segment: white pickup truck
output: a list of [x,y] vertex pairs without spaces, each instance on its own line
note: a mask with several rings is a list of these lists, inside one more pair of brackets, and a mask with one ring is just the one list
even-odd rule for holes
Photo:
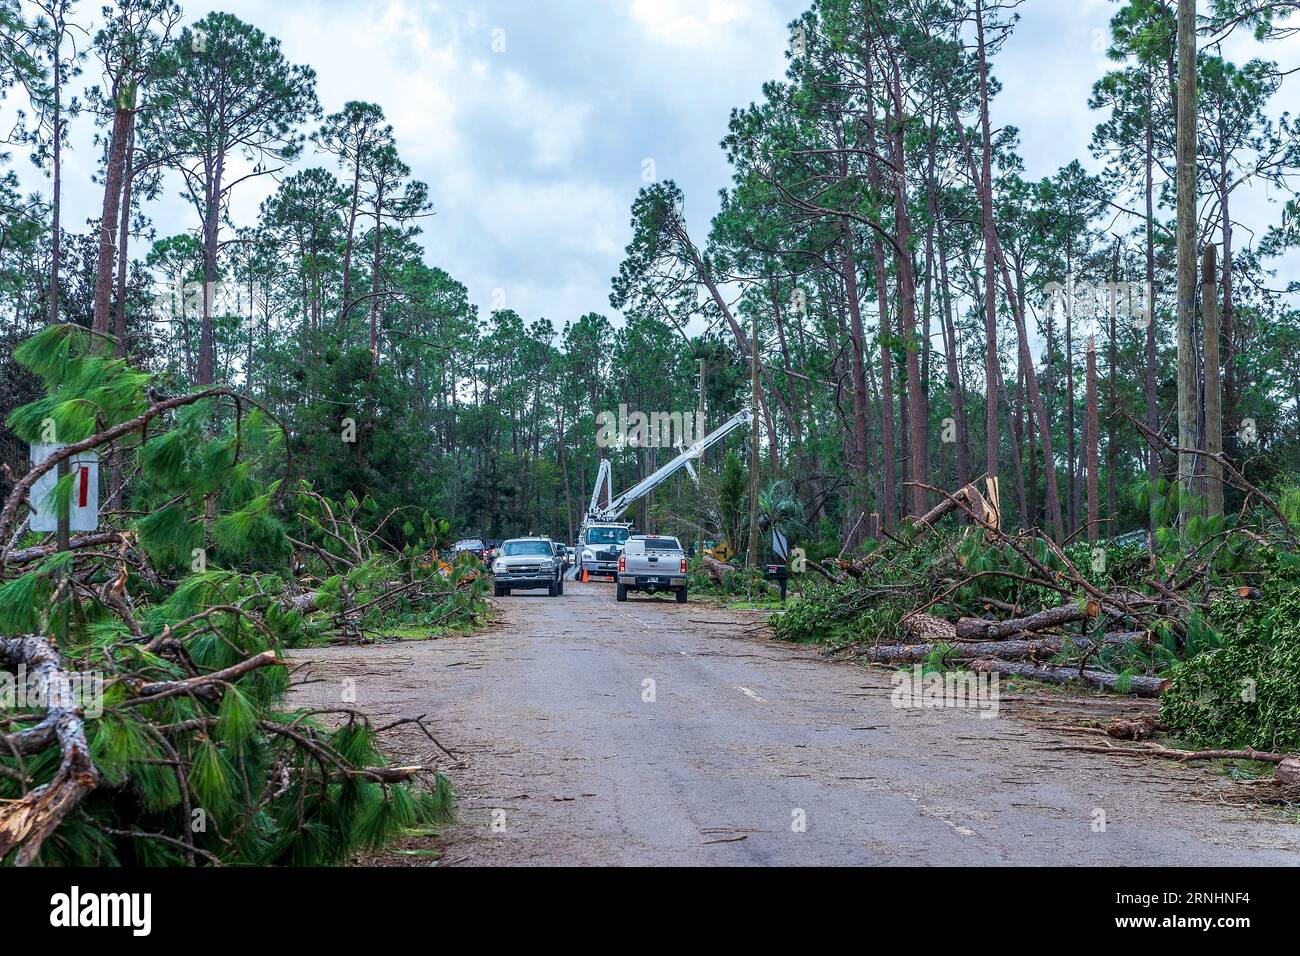
[[642,591],[653,594],[659,591],[674,591],[678,603],[686,603],[688,599],[687,562],[685,553],[676,537],[653,535],[634,535],[627,538],[618,562],[618,573],[616,579],[616,601],[626,601],[628,591]]

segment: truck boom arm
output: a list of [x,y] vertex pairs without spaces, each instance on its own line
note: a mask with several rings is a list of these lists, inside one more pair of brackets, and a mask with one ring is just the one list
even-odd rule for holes
[[751,422],[751,411],[746,407],[708,435],[698,441],[656,471],[615,498],[604,508],[597,506],[602,478],[608,483],[608,459],[601,461],[601,470],[588,512],[588,519],[600,521],[616,521],[628,507],[647,494],[673,474],[685,467],[736,429]]
[[601,496],[603,490],[607,499],[612,499],[611,464],[609,459],[603,457],[599,463],[597,476],[588,508],[588,514],[595,514],[599,508]]

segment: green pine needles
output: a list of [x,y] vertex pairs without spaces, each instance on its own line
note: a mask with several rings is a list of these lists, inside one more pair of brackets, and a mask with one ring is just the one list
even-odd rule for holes
[[[465,566],[446,567],[425,558],[447,524],[424,515],[385,536],[387,519],[364,501],[332,502],[300,482],[288,486],[282,428],[252,402],[224,389],[164,398],[149,391],[150,381],[76,326],[49,326],[18,349],[15,358],[43,380],[47,395],[12,412],[6,424],[25,441],[90,442],[99,451],[107,504],[98,533],[73,536],[71,553],[59,553],[32,532],[6,550],[0,590],[0,862],[51,865],[332,865],[381,847],[413,829],[438,827],[453,817],[453,788],[436,767],[388,767],[375,727],[348,706],[284,710],[290,679],[283,649],[404,619],[473,622],[482,611],[481,584]],[[101,678],[72,708],[34,695],[83,674]],[[20,498],[4,513],[22,515]]]

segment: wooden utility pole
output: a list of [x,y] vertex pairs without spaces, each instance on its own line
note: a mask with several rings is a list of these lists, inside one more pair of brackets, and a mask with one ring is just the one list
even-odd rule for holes
[[1180,527],[1184,528],[1191,517],[1195,455],[1190,452],[1197,446],[1197,360],[1193,333],[1196,303],[1196,105],[1197,93],[1196,70],[1196,0],[1179,0],[1177,23],[1178,82],[1177,87],[1177,161],[1176,182],[1177,216],[1177,368],[1178,458],[1177,471],[1180,495]]
[[759,464],[759,404],[760,400],[758,368],[759,356],[757,312],[756,309],[752,320],[751,343],[751,377],[752,381],[751,402],[751,443],[749,497],[749,534],[747,558],[747,567],[757,568],[759,551],[758,532]]
[[[700,368],[699,377],[699,395],[698,406],[703,424],[703,434],[696,436],[696,441],[708,432],[706,390],[706,359],[701,359],[699,363]],[[705,453],[701,453],[696,466],[703,472],[705,462]]]
[[[1209,455],[1222,454],[1223,448],[1222,419],[1222,396],[1220,374],[1220,319],[1215,281],[1216,271],[1216,246],[1210,245],[1203,250],[1202,271],[1202,300],[1204,335],[1203,359],[1204,365],[1204,405],[1206,436],[1206,451]],[[1212,458],[1206,458],[1206,511],[1208,516],[1221,516],[1224,512],[1223,472],[1221,464]]]

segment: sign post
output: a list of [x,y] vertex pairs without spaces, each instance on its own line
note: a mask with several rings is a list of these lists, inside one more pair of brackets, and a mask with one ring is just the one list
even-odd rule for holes
[[[55,532],[56,550],[60,553],[69,551],[71,531],[93,531],[98,529],[98,455],[93,451],[86,451],[60,461],[56,469],[46,473],[33,486],[30,493],[28,526],[31,531]],[[31,461],[34,468],[67,446],[59,443],[32,443],[31,448]],[[54,493],[57,483],[70,475],[74,476],[67,508],[58,508],[54,499]],[[66,571],[60,576],[59,593],[71,601],[70,575]],[[61,643],[66,643],[70,609],[60,623],[58,636]]]
[[[30,530],[60,534],[60,523],[66,521],[66,530],[61,533],[94,531],[98,529],[99,459],[95,451],[85,451],[61,461],[56,471],[47,472],[32,487],[29,500],[30,512],[28,523]],[[55,514],[53,494],[57,482],[70,474],[74,475],[68,511],[62,515]],[[32,443],[31,458],[33,468],[67,445],[55,443]],[[61,551],[65,549],[67,538],[59,537]]]

